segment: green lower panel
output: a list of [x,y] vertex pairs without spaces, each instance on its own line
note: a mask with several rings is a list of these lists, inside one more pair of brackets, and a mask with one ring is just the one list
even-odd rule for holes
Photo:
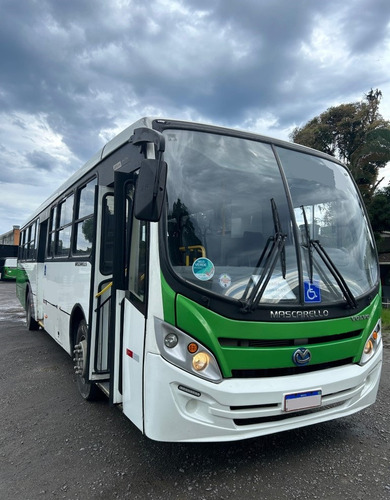
[[[224,377],[231,377],[234,370],[273,369],[294,367],[293,354],[298,347],[306,347],[310,349],[311,355],[310,365],[335,362],[352,357],[354,362],[359,362],[365,341],[380,318],[381,302],[378,295],[369,307],[353,316],[339,319],[284,323],[247,322],[227,319],[178,294],[176,299],[176,326],[192,336],[211,350],[217,358]],[[243,339],[247,341],[259,341],[284,342],[292,339],[297,342],[291,346],[251,347],[239,345]],[[332,338],[327,342],[326,337],[345,334],[355,332],[353,338],[341,340]],[[298,339],[312,339],[318,337],[322,338],[321,343],[311,344],[310,341],[301,343]],[[227,347],[227,343],[234,344]]]
[[227,363],[231,370],[260,369],[272,369],[294,367],[293,356],[294,352],[300,347],[309,347],[311,354],[310,365],[328,363],[349,358],[354,358],[360,348],[361,338],[353,340],[335,343],[324,344],[320,344],[313,346],[298,345],[293,347],[283,348],[243,348],[239,349],[223,348],[223,354]]

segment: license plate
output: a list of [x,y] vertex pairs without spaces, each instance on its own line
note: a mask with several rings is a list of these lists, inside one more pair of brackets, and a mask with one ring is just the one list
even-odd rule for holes
[[322,394],[322,390],[314,390],[310,391],[288,394],[284,395],[284,410],[285,412],[301,410],[313,408],[321,406]]

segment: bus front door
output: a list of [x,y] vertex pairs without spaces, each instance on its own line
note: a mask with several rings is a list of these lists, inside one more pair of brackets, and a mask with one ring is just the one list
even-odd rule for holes
[[123,402],[123,413],[143,432],[143,374],[145,315],[137,309],[132,302],[130,294],[131,293],[127,292],[123,302],[123,349],[122,353],[123,359],[123,380],[122,384]]
[[146,306],[147,261],[148,236],[147,223],[136,219],[132,217],[130,233],[130,251],[128,257],[128,270],[127,289],[123,302],[123,319],[122,375],[123,413],[143,432],[143,373],[146,318],[145,320]]
[[[89,379],[98,384],[105,393],[109,395],[109,381],[111,377],[109,358],[109,335],[111,320],[114,247],[114,194],[110,188],[99,186],[98,191],[96,244],[92,309],[90,316],[90,326]],[[116,398],[116,402],[120,402],[120,396]]]
[[148,244],[148,223],[136,219],[133,214],[133,203],[136,178],[132,175],[116,172],[114,209],[115,213],[113,279],[113,286],[111,290],[112,300],[108,358],[110,370],[110,378],[109,391],[111,404],[121,402],[124,414],[143,432],[143,376],[146,317],[147,252]]

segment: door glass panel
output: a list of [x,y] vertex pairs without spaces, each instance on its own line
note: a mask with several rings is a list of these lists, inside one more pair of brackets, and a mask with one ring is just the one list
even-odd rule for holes
[[129,289],[136,298],[144,303],[145,297],[146,267],[147,261],[147,229],[146,222],[137,220],[134,217],[132,227],[129,274]]
[[112,274],[113,270],[113,258],[114,236],[114,196],[111,194],[107,194],[103,199],[102,218],[103,222],[101,240],[101,254],[100,267],[101,273],[105,275]]

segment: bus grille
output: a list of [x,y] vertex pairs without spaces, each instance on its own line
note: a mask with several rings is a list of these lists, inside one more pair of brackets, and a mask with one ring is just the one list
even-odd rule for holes
[[346,358],[339,360],[315,365],[287,367],[285,368],[260,369],[238,370],[232,370],[232,378],[253,378],[287,376],[294,375],[337,367],[353,363],[353,358]]
[[282,339],[251,339],[229,338],[219,338],[219,342],[222,347],[263,348],[282,347],[287,347],[303,345],[309,345],[322,344],[358,338],[362,335],[362,330],[356,330],[352,331],[339,334],[329,335],[310,338]]

